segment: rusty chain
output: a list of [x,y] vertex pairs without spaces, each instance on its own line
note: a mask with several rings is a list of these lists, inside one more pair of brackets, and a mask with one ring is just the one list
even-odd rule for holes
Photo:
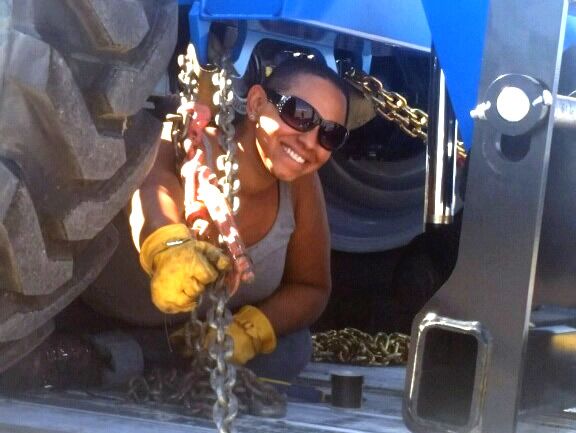
[[403,364],[407,362],[410,337],[404,334],[396,333],[386,333],[380,332],[373,336],[354,328],[347,328],[338,331],[332,330],[312,335],[313,347],[313,361],[318,362],[328,362],[372,366],[385,366],[393,364]]

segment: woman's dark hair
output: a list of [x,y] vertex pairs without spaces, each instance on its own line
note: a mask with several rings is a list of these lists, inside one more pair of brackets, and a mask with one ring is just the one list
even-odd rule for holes
[[322,78],[330,82],[342,92],[346,100],[346,118],[348,117],[349,103],[349,91],[344,82],[335,71],[322,62],[317,60],[312,60],[302,56],[287,59],[275,67],[270,75],[263,81],[263,86],[281,93],[288,91],[292,85],[295,78],[303,74],[307,74]]

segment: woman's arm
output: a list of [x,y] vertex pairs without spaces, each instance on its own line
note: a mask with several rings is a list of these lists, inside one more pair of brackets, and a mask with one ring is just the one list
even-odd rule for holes
[[153,167],[138,191],[134,194],[130,218],[133,240],[138,249],[144,240],[159,227],[169,224],[183,222],[183,189],[175,170],[175,155],[173,146],[170,140],[171,123],[165,121],[157,155]]
[[297,180],[292,184],[296,226],[289,243],[282,284],[274,294],[257,305],[270,321],[277,335],[284,335],[309,326],[318,318],[325,308],[331,292],[330,259],[330,238],[323,193],[318,175],[315,173]]

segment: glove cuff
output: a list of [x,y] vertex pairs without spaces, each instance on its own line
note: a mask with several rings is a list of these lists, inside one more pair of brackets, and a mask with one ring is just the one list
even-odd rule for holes
[[239,312],[234,315],[234,321],[241,326],[247,335],[250,336],[253,342],[257,353],[262,353],[266,354],[274,351],[277,345],[277,340],[275,332],[269,320],[263,312],[254,306],[246,305],[239,310]]
[[180,223],[176,223],[160,227],[147,237],[142,246],[140,253],[140,263],[145,272],[152,276],[153,270],[153,262],[156,254],[170,247],[171,242],[177,244],[192,239],[192,235],[188,227],[184,224]]

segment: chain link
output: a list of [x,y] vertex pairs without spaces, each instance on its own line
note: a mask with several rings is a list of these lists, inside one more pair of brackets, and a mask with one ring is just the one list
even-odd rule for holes
[[386,366],[392,364],[403,364],[407,363],[410,336],[399,333],[388,334],[380,332],[373,336],[354,328],[347,328],[338,331],[332,330],[312,335],[313,347],[313,360],[317,362],[329,362],[371,366]]

